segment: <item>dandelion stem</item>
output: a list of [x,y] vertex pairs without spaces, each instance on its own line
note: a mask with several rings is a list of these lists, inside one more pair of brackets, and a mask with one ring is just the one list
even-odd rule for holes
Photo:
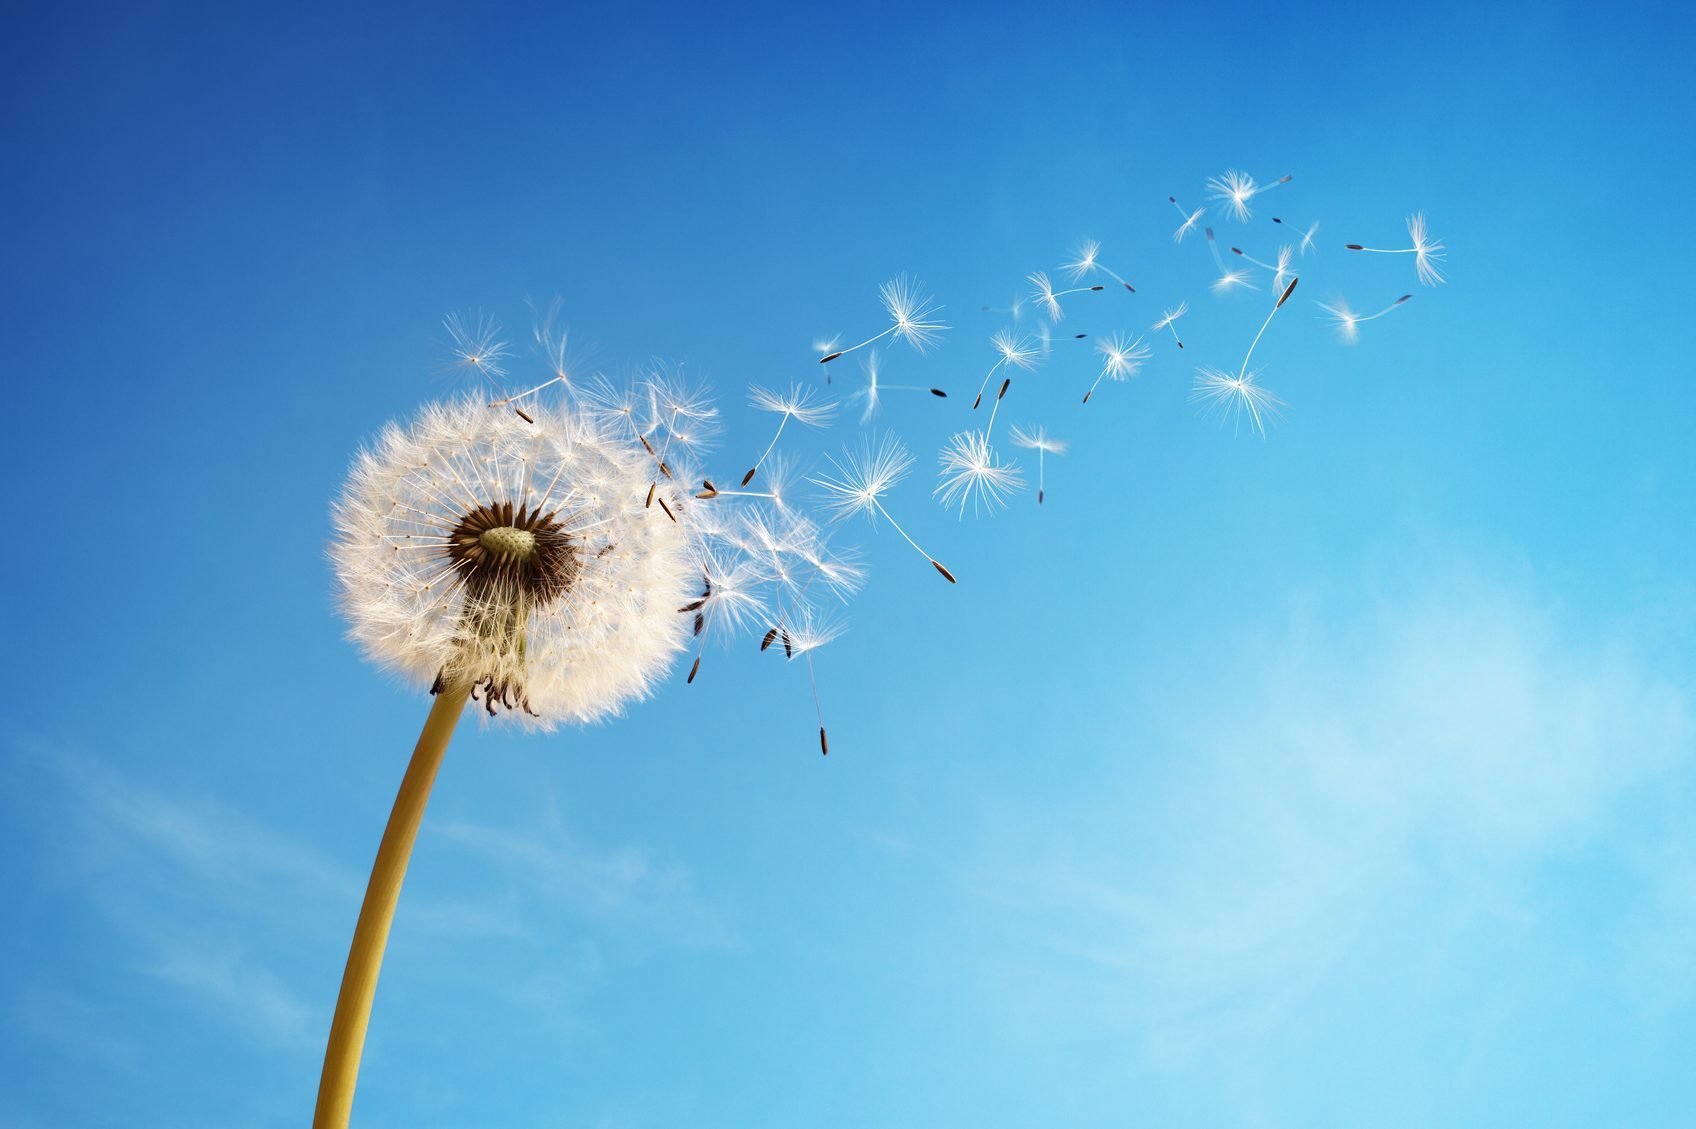
[[359,1065],[381,963],[409,858],[436,773],[472,688],[466,683],[444,687],[437,695],[407,769],[380,844],[356,926],[329,1035],[313,1125],[314,1129],[344,1129],[349,1123]]

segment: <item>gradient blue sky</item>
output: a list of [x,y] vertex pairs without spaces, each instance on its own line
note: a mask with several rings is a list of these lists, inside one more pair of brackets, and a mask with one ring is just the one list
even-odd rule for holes
[[[0,1122],[23,1129],[302,1125],[365,873],[426,704],[369,667],[341,637],[324,560],[329,502],[362,439],[453,384],[438,377],[443,313],[482,309],[527,332],[526,301],[559,298],[590,369],[668,358],[715,380],[743,454],[765,431],[741,405],[744,383],[815,379],[814,336],[877,328],[876,285],[907,269],[937,290],[954,331],[931,358],[893,353],[890,375],[958,390],[890,413],[922,460],[964,414],[998,320],[984,313],[1092,234],[1142,291],[1073,312],[1080,331],[1143,330],[1166,302],[1190,300],[1186,356],[1162,348],[1140,380],[1076,403],[1094,368],[1057,363],[1017,387],[1008,419],[1043,423],[1075,444],[1050,470],[1048,505],[961,523],[935,509],[917,478],[894,497],[962,578],[949,590],[892,535],[856,527],[874,570],[846,637],[819,656],[834,753],[817,756],[803,672],[742,648],[608,726],[541,738],[465,725],[446,762],[416,852],[380,987],[354,1119],[361,1126],[1681,1126],[1696,1123],[1696,587],[1690,272],[1681,264],[1696,35],[1686,7],[1564,5],[1513,15],[1476,5],[1338,9],[1239,5],[559,11],[61,5],[11,13],[0,53],[9,403],[1,455],[14,503],[1,661],[15,701],[0,737]],[[1201,245],[1171,246],[1169,192],[1190,203],[1226,167],[1296,178],[1221,236],[1272,254],[1274,213],[1321,220],[1321,250],[1256,357],[1291,409],[1265,442],[1200,419],[1186,397],[1195,363],[1235,364],[1266,298],[1213,299]],[[1449,245],[1450,284],[1421,289],[1405,260],[1349,257],[1342,241],[1391,242],[1416,208]],[[1310,302],[1340,292],[1364,308],[1413,290],[1415,301],[1340,348]]]

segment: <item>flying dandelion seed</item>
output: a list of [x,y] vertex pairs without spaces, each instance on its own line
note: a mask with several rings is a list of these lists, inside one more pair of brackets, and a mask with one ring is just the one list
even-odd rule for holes
[[1127,381],[1139,373],[1143,362],[1151,355],[1151,350],[1144,345],[1141,336],[1127,340],[1122,334],[1116,334],[1097,344],[1097,351],[1103,358],[1102,370],[1083,398],[1083,403],[1087,404],[1102,380]]
[[1023,487],[1023,477],[1017,466],[998,462],[987,431],[966,431],[954,435],[939,454],[940,471],[939,481],[932,493],[944,507],[957,507],[962,517],[968,505],[976,512],[1005,507],[1008,496]]
[[1287,174],[1271,184],[1257,185],[1253,178],[1233,168],[1220,177],[1213,177],[1207,182],[1210,198],[1219,202],[1220,210],[1244,223],[1253,215],[1248,204],[1256,196],[1288,182],[1294,178]]
[[510,346],[500,339],[501,328],[495,320],[480,314],[469,320],[458,314],[450,314],[444,320],[443,325],[450,337],[448,369],[475,372],[494,386],[499,387],[498,379],[505,375],[504,361],[511,356]]
[[892,333],[904,339],[921,355],[940,339],[941,332],[949,327],[938,321],[928,320],[941,308],[921,285],[904,274],[885,283],[880,289],[880,299],[892,323],[888,328],[868,339],[848,348],[828,353],[820,358],[820,363],[826,363],[866,346]]
[[1257,290],[1246,268],[1228,268],[1218,249],[1213,229],[1210,227],[1205,229],[1205,240],[1220,273],[1219,277],[1209,286],[1214,294],[1223,294],[1236,289]]
[[1078,281],[1090,274],[1099,271],[1112,278],[1130,292],[1135,293],[1135,287],[1099,260],[1100,243],[1092,239],[1083,242],[1076,253],[1077,258],[1065,267],[1074,282]]
[[1168,196],[1169,201],[1179,214],[1185,217],[1183,222],[1174,232],[1172,238],[1174,243],[1181,243],[1187,234],[1194,230],[1205,212],[1205,208],[1199,208],[1192,212],[1186,213],[1185,209],[1177,202],[1175,196]]
[[882,495],[909,474],[914,460],[894,437],[887,435],[877,444],[868,437],[858,454],[846,454],[842,460],[831,459],[836,475],[815,477],[809,480],[824,491],[823,505],[837,521],[862,513],[875,523],[876,516],[881,516],[950,583],[956,583],[954,575],[933,557],[926,553],[889,513],[880,500]]
[[[823,358],[838,352],[841,336],[839,334],[828,337],[815,339],[812,345],[813,351],[819,354],[823,364]],[[832,383],[832,377],[830,371],[826,369],[826,381],[827,385]]]
[[1420,212],[1408,217],[1407,227],[1413,247],[1398,249],[1379,249],[1352,243],[1346,245],[1347,250],[1391,254],[1410,253],[1415,255],[1416,272],[1421,283],[1432,287],[1446,281],[1436,264],[1444,260],[1444,245],[1428,236],[1424,214]]
[[1055,337],[1047,324],[1043,324],[1038,327],[1036,334],[1041,355],[1045,358],[1051,356],[1055,344],[1086,339],[1088,335],[1083,333],[1068,334]]
[[994,307],[986,305],[980,307],[982,312],[1006,315],[1010,317],[1016,325],[1023,318],[1025,299],[1020,296],[1015,296],[1010,302],[1009,307]]
[[1281,291],[1294,274],[1293,266],[1294,254],[1293,248],[1288,245],[1280,245],[1276,264],[1269,264],[1250,256],[1238,247],[1231,247],[1231,251],[1248,262],[1274,274],[1273,289]]
[[1045,272],[1036,272],[1027,277],[1035,288],[1032,293],[1031,298],[1046,311],[1051,322],[1056,323],[1064,318],[1064,311],[1058,299],[1074,294],[1089,292],[1099,292],[1106,288],[1102,285],[1080,287],[1057,292]]
[[836,412],[835,403],[818,403],[813,390],[793,383],[787,394],[780,394],[758,386],[751,388],[750,404],[758,410],[779,413],[781,418],[773,437],[752,468],[747,471],[740,483],[745,488],[774,449],[788,422],[792,419],[805,426],[820,427],[826,425]]
[[1064,455],[1069,446],[1068,442],[1049,437],[1044,428],[1040,426],[1028,430],[1015,425],[1012,430],[1011,437],[1014,444],[1021,447],[1037,451],[1039,468],[1039,487],[1036,498],[1040,506],[1045,500],[1044,472],[1044,460],[1046,454]]
[[972,408],[977,409],[990,380],[1003,365],[1009,365],[1029,371],[1034,369],[1042,354],[1043,350],[1030,335],[1017,335],[1010,329],[1001,329],[991,339],[992,346],[998,354],[998,358],[983,378]]
[[[1317,253],[1315,238],[1320,226],[1319,222],[1313,222],[1305,231],[1297,230],[1300,236],[1298,252],[1301,257],[1305,258],[1306,254],[1311,250]],[[1297,226],[1279,217],[1273,217],[1274,223],[1293,228]]]
[[1284,401],[1257,384],[1258,372],[1249,372],[1247,366],[1258,343],[1276,313],[1291,296],[1300,279],[1292,279],[1256,333],[1235,376],[1217,369],[1199,367],[1192,391],[1192,398],[1203,403],[1205,408],[1231,420],[1235,428],[1246,414],[1264,440],[1266,420],[1275,418]]
[[1358,342],[1358,326],[1363,323],[1383,317],[1411,299],[1412,295],[1408,294],[1400,297],[1386,307],[1370,315],[1354,313],[1345,300],[1339,298],[1331,302],[1320,302],[1316,303],[1334,325],[1342,342],[1346,344],[1353,344]]
[[1180,350],[1185,347],[1175,328],[1175,322],[1185,315],[1188,311],[1187,301],[1181,301],[1178,306],[1164,309],[1161,318],[1151,327],[1151,331],[1157,332],[1163,329],[1169,330]]
[[849,398],[862,402],[860,422],[864,425],[872,421],[881,407],[883,393],[892,391],[909,392],[925,392],[936,398],[947,398],[947,393],[939,388],[924,386],[900,384],[895,385],[883,383],[881,379],[881,356],[875,348],[868,355],[862,366],[866,380],[866,384]]

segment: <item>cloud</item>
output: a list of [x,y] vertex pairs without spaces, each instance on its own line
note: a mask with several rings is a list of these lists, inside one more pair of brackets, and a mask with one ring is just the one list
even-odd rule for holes
[[[1538,869],[1600,848],[1616,853],[1653,824],[1637,822],[1671,780],[1688,780],[1696,757],[1690,690],[1624,645],[1580,637],[1565,628],[1558,612],[1505,587],[1472,580],[1405,590],[1347,618],[1305,610],[1278,636],[1247,648],[1248,659],[1193,672],[1197,692],[1167,702],[1163,739],[1142,751],[1122,776],[1060,818],[1037,827],[1011,812],[973,885],[1007,924],[1003,1002],[1014,1022],[1055,1030],[1082,1023],[1132,1040],[1154,1061],[1182,1060],[1232,1033],[1267,1029],[1313,995],[1328,975],[1375,943],[1422,898],[1434,907],[1420,923],[1451,937],[1479,928],[1518,928],[1552,910],[1533,888]],[[1618,943],[1670,955],[1668,938],[1689,937],[1690,868],[1681,880],[1654,876],[1643,897],[1661,907],[1638,922],[1649,933]]]

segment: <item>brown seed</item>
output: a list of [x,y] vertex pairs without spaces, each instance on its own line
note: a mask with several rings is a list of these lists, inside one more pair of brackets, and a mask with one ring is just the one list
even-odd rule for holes
[[1294,277],[1291,281],[1276,305],[1274,309],[1280,308],[1293,292],[1296,286],[1299,281],[1299,277]]
[[706,490],[697,492],[694,496],[698,499],[710,499],[718,496],[717,491]]
[[839,351],[828,354],[820,359],[821,364],[826,363],[841,356],[846,351]]
[[514,410],[517,415],[528,423],[534,424],[535,422],[534,418],[528,414],[522,409],[514,406]]
[[953,574],[943,565],[933,559],[931,562],[937,571],[952,584],[956,584],[957,582]]
[[668,464],[662,459],[659,464],[659,466],[663,474],[669,479],[673,477],[672,472]]
[[1128,291],[1132,293],[1136,293],[1135,287],[1127,282],[1123,284]]
[[693,634],[698,637],[702,633],[705,623],[703,614],[698,612],[695,616]]
[[947,398],[947,394],[945,391],[935,388],[931,388],[930,391],[933,396],[941,398]]
[[1089,402],[1090,398],[1093,393],[1093,388],[1092,390],[1087,391],[1082,401],[1085,405]]
[[753,479],[757,471],[757,466],[746,472],[741,480],[740,485],[744,487]]
[[1105,285],[1097,285],[1090,288],[1091,292],[1096,292],[1101,291],[1105,289]]
[[705,604],[705,598],[697,600],[678,609],[679,613],[686,613],[698,611]]
[[762,652],[768,649],[772,644],[778,633],[778,628],[774,627],[765,634],[760,645],[760,649]]
[[1346,244],[1346,248],[1350,250],[1364,250],[1363,245],[1352,243]]
[[651,484],[646,498],[645,508],[651,507],[656,495],[657,483]]
[[828,756],[828,741],[825,729],[822,725],[820,728],[820,735],[821,753]]
[[660,506],[671,520],[676,523],[677,519],[667,504],[664,498],[662,497],[657,499]]
[[1044,499],[1044,491],[1039,489],[1039,493],[1038,497],[1039,505],[1043,503]]
[[658,458],[657,453],[645,436],[639,435],[638,437],[642,444],[651,456]]
[[1010,385],[1010,377],[1005,379],[997,395],[997,401],[1003,398]]
[[975,411],[978,408],[981,402],[981,391],[974,401],[973,408]]
[[715,494],[717,493],[716,488],[710,480],[703,479],[703,485],[704,489]]
[[692,684],[700,667],[701,661],[701,657],[697,656],[693,663],[685,684]]
[[788,632],[785,629],[781,634],[786,657],[792,659],[793,655],[793,649],[792,640]]

